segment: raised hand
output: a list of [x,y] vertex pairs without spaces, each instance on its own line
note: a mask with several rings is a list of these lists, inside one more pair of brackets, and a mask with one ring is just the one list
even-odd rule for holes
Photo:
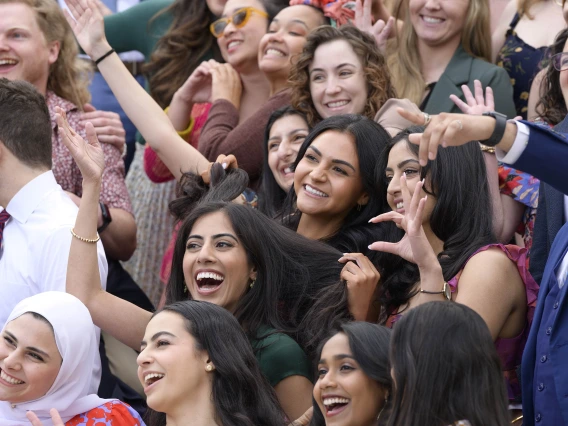
[[218,64],[220,65],[211,69],[212,83],[212,101],[220,99],[224,99],[229,101],[239,110],[242,90],[242,85],[239,74],[237,72],[230,64]]
[[211,69],[221,64],[214,60],[209,60],[201,63],[192,73],[176,94],[180,99],[188,103],[194,104],[197,103],[206,103],[211,102],[212,82]]
[[391,34],[396,20],[391,15],[386,23],[381,19],[377,20],[374,25],[372,22],[372,15],[371,11],[372,5],[372,0],[366,0],[363,5],[363,0],[356,0],[355,17],[355,26],[359,29],[372,35],[376,41],[380,51],[384,56],[386,53],[387,41]]
[[301,417],[292,422],[289,426],[308,426],[313,416],[313,407],[310,407]]
[[93,182],[100,183],[104,169],[104,155],[101,147],[96,135],[95,129],[91,123],[86,123],[87,142],[71,128],[66,118],[65,112],[60,108],[56,106],[56,120],[60,131],[62,135],[62,140],[64,144],[69,150],[78,166],[82,174],[84,182]]
[[70,11],[64,10],[65,15],[80,45],[83,49],[93,60],[97,59],[109,50],[105,35],[103,16],[93,0],[65,0]]
[[[233,154],[228,155],[220,154],[216,159],[215,163],[220,163],[224,169],[234,169],[238,168],[237,158]],[[211,162],[208,168],[200,174],[205,184],[210,184],[210,176],[211,168],[215,162]]]
[[80,118],[84,125],[89,121],[94,127],[99,142],[111,144],[117,147],[122,153],[124,149],[126,141],[126,133],[119,115],[115,112],[98,110],[92,105],[87,103],[83,107],[84,112],[82,113]]
[[340,263],[346,263],[340,274],[340,278],[346,282],[348,295],[348,303],[350,312],[356,320],[365,321],[374,299],[375,292],[380,278],[380,274],[372,263],[367,257],[360,253],[345,253],[339,260]]
[[[50,411],[51,418],[52,420],[53,426],[65,426],[63,421],[60,416],[58,412],[54,407]],[[41,421],[33,411],[27,411],[26,416],[32,425],[33,426],[43,426]]]
[[463,113],[473,115],[482,115],[484,112],[495,111],[494,95],[491,87],[487,86],[484,97],[482,83],[478,80],[474,80],[474,87],[475,97],[467,85],[462,85],[461,87],[467,102],[462,101],[459,97],[453,94],[449,97]]

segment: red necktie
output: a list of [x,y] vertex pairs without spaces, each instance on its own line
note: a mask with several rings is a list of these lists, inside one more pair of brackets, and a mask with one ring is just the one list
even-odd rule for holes
[[2,250],[3,246],[3,233],[6,222],[10,219],[11,215],[5,210],[3,210],[0,214],[0,250]]

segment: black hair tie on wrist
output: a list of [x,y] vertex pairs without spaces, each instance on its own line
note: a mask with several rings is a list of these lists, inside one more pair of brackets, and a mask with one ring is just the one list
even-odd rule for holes
[[95,61],[95,65],[98,66],[98,64],[113,53],[115,53],[115,50],[111,48],[109,51],[102,56],[96,60]]

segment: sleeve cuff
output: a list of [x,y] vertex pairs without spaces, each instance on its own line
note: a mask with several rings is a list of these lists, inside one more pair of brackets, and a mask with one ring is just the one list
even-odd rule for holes
[[530,130],[528,126],[521,122],[512,120],[516,124],[517,128],[517,135],[510,150],[506,152],[496,147],[496,157],[498,161],[508,164],[514,164],[520,157],[524,151],[529,140]]
[[[191,116],[190,121],[188,126],[185,130],[179,131],[177,131],[177,134],[185,140],[187,140],[191,133],[192,133],[195,122],[195,121]],[[169,106],[165,108],[164,112],[167,114],[169,110]]]

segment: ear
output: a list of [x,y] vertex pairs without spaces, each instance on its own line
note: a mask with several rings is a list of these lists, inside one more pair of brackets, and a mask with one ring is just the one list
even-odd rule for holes
[[206,372],[211,372],[215,370],[215,366],[208,356],[207,354],[205,362],[205,367],[204,367]]
[[57,40],[48,44],[49,53],[48,58],[49,64],[51,65],[57,61],[60,51],[60,42]]
[[369,198],[369,196],[365,191],[359,198],[357,201],[357,204],[363,206],[368,204],[370,196]]
[[255,267],[252,267],[251,271],[249,275],[249,277],[252,281],[256,280],[257,276],[257,271]]

